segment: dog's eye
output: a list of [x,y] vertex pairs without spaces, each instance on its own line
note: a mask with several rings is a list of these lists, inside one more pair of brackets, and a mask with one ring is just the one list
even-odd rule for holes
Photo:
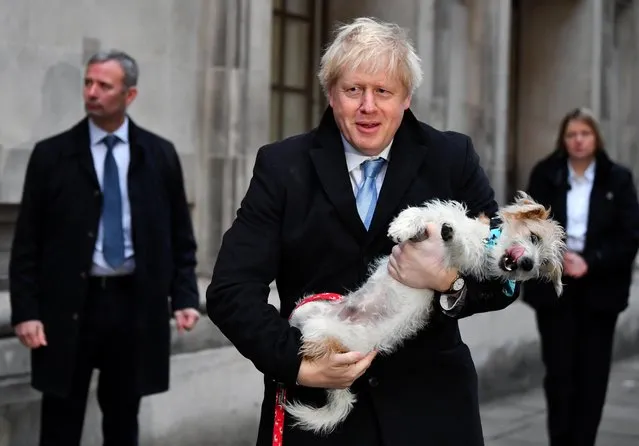
[[530,236],[531,241],[535,244],[539,243],[540,239],[538,235],[534,233],[531,233]]

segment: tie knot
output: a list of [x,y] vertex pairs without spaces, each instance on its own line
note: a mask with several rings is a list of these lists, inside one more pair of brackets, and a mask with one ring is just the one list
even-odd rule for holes
[[385,158],[378,158],[374,159],[370,159],[365,161],[361,164],[363,172],[365,178],[375,178],[379,173],[385,161]]
[[112,134],[107,134],[102,140],[102,142],[106,145],[107,149],[112,150],[120,140],[117,136]]

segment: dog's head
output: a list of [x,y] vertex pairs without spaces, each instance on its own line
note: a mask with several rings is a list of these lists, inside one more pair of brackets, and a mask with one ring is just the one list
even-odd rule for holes
[[562,278],[563,268],[563,255],[566,249],[565,241],[565,233],[562,227],[550,217],[550,210],[535,201],[524,192],[519,192],[513,203],[500,209],[498,215],[502,221],[502,232],[495,244],[492,269],[495,273],[510,280],[523,281],[539,278],[552,282],[558,296],[562,294],[563,288]]

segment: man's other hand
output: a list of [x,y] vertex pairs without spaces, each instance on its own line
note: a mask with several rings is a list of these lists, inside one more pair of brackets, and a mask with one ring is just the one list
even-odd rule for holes
[[344,389],[350,387],[356,379],[363,375],[371,364],[377,352],[373,351],[365,355],[357,352],[339,353],[334,353],[324,358],[315,361],[303,360],[300,367],[297,381],[299,385],[310,387],[314,387],[334,389]]
[[37,320],[29,320],[16,325],[15,332],[22,344],[31,349],[35,349],[47,345],[47,343],[43,323]]
[[178,332],[179,333],[192,330],[198,321],[200,317],[199,311],[193,308],[186,308],[174,312],[174,315]]

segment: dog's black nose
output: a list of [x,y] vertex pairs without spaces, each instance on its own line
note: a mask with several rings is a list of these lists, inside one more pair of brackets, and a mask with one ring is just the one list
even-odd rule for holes
[[525,271],[531,271],[533,267],[533,261],[529,257],[525,257],[519,262],[519,266]]
[[454,232],[453,228],[450,224],[446,223],[443,223],[441,229],[441,236],[444,241],[449,241],[453,238],[453,234]]

